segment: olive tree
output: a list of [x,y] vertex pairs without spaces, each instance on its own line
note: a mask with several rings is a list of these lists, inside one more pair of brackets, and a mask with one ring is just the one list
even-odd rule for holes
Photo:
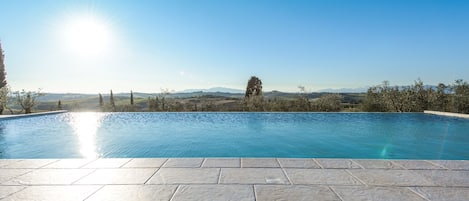
[[38,97],[43,95],[44,94],[40,93],[40,90],[36,91],[26,91],[23,89],[22,91],[18,91],[14,94],[16,94],[16,98],[17,104],[21,107],[25,114],[27,114],[31,113],[33,108],[38,105],[37,99]]
[[338,94],[327,94],[322,96],[313,102],[313,109],[314,107],[316,111],[331,112],[337,112],[341,110],[341,103],[344,97]]
[[469,84],[461,79],[457,80],[456,80],[452,88],[454,93],[453,95],[454,97],[454,104],[453,106],[455,111],[461,113],[469,113]]

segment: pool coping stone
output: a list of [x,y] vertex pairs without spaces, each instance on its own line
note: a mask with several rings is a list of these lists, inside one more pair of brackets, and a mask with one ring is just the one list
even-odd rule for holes
[[469,160],[420,160],[354,159],[294,158],[99,158],[97,159],[0,159],[0,200],[150,200],[180,201],[185,200],[248,200],[252,201],[273,200],[307,200],[313,197],[317,200],[336,200],[340,201],[351,200],[466,200],[469,196]]

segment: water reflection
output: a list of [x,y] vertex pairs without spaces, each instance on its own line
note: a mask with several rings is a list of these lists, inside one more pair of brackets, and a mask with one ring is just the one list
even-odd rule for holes
[[80,152],[83,157],[88,158],[98,158],[99,154],[96,149],[96,137],[97,131],[101,124],[102,119],[105,115],[101,113],[89,112],[81,112],[79,113],[70,113],[71,117],[70,119],[70,123],[74,131],[78,138],[80,146]]

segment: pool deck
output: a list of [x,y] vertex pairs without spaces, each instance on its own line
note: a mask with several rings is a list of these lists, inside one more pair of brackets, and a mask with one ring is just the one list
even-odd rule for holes
[[195,200],[249,200],[253,201],[276,200],[336,200],[340,201],[361,200],[469,200],[469,161],[465,160],[456,161],[438,160],[379,160],[333,159],[252,158],[100,158],[97,159],[0,159],[0,200],[121,200],[161,200],[172,201]]

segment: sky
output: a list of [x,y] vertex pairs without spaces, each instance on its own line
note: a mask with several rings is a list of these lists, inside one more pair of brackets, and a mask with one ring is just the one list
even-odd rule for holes
[[158,93],[163,90],[176,91],[187,89],[204,89],[214,87],[245,89],[248,80],[252,75],[262,79],[264,91],[277,90],[291,92],[299,91],[298,86],[303,86],[310,92],[328,88],[334,89],[367,87],[380,84],[386,79],[393,85],[409,85],[419,78],[426,84],[452,83],[457,79],[469,80],[469,1],[445,0],[234,0],[169,0],[165,1],[151,0],[85,0],[2,0],[0,4],[0,40],[5,56],[7,81],[12,90],[40,90],[49,92],[107,93],[111,89],[115,92],[141,92]]

